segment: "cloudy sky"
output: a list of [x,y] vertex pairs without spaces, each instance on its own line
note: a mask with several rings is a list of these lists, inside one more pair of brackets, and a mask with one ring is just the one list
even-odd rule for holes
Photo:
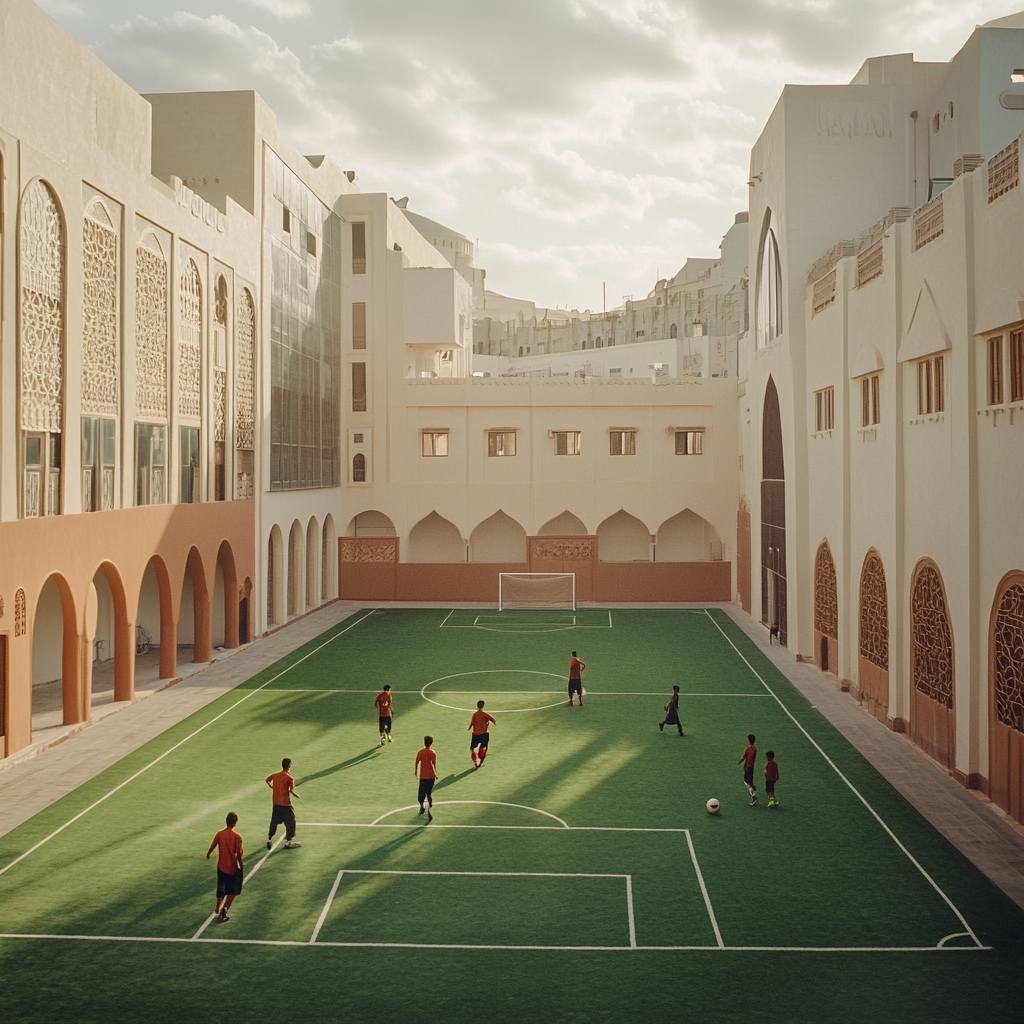
[[687,256],[713,256],[736,211],[746,208],[749,151],[785,82],[846,83],[868,55],[911,51],[923,60],[948,60],[977,24],[1014,12],[1013,0],[144,0],[43,0],[42,6],[138,91],[256,89],[276,111],[282,128],[303,153],[329,153],[344,169],[355,168],[363,190],[410,196],[410,208],[479,240],[478,264],[487,268],[489,288],[546,305],[601,309],[602,282],[606,280],[609,308],[628,294],[646,295],[659,275],[674,274]]

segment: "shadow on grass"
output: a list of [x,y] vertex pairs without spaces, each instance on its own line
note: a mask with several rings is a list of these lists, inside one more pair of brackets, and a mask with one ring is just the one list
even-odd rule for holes
[[467,776],[475,773],[476,769],[468,769],[458,774],[451,774],[444,778],[437,781],[434,787],[434,791],[438,790],[459,782]]
[[380,752],[379,746],[374,746],[361,753],[318,772],[296,780],[296,786],[312,781],[329,776],[379,756]]

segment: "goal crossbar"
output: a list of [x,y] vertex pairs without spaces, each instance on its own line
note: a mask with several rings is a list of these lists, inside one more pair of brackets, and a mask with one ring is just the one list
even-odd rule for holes
[[498,584],[498,610],[525,609],[556,609],[576,611],[576,573],[499,573]]

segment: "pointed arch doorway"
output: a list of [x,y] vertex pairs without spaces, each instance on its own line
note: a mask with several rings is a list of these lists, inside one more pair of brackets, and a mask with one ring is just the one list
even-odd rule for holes
[[788,640],[786,558],[786,524],[784,463],[781,418],[778,394],[773,379],[769,376],[764,400],[762,434],[761,527],[761,567],[762,623],[769,628],[777,625],[780,643],[786,647]]

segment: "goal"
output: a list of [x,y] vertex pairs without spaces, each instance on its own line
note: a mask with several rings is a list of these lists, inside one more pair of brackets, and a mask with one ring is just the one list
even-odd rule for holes
[[499,611],[515,609],[564,609],[576,611],[576,573],[499,573],[499,586],[498,605]]

